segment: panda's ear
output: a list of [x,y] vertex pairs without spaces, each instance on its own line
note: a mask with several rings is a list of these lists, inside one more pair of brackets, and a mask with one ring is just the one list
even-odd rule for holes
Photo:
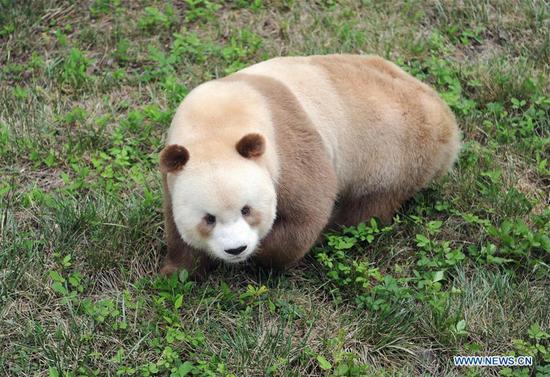
[[182,169],[189,159],[189,154],[188,150],[184,147],[176,144],[172,144],[165,147],[160,153],[160,169],[162,173],[173,173]]
[[237,143],[236,148],[240,155],[246,158],[255,158],[260,157],[264,153],[265,149],[265,141],[263,136],[259,134],[255,133],[251,133],[246,135]]

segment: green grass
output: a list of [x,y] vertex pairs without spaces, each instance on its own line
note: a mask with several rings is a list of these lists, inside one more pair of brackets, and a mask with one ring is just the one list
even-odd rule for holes
[[[550,90],[550,6],[545,1],[349,1],[237,0],[229,2],[190,0],[169,2],[148,0],[34,1],[0,0],[0,374],[19,376],[156,375],[267,376],[550,376],[550,206]],[[160,179],[157,167],[163,136],[177,105],[194,86],[273,56],[335,52],[378,53],[434,86],[457,114],[465,145],[453,173],[416,196],[387,228],[373,222],[332,234],[297,267],[280,274],[250,266],[242,268],[221,267],[204,283],[189,282],[185,274],[164,280],[156,276],[164,251]],[[454,368],[452,355],[532,355],[536,364],[530,368]]]

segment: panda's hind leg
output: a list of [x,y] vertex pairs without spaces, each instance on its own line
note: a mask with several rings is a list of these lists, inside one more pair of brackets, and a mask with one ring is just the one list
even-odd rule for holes
[[344,196],[337,202],[331,219],[329,228],[336,229],[340,226],[352,226],[369,220],[374,217],[378,218],[382,223],[386,224],[390,223],[393,217],[396,212],[409,197],[402,194],[397,194],[393,192],[375,192],[360,196]]

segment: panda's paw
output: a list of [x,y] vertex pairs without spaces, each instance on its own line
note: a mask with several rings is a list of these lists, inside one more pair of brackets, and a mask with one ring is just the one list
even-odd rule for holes
[[160,271],[160,275],[163,276],[169,276],[178,271],[179,269],[177,266],[169,262],[167,262],[161,267]]
[[167,277],[182,270],[182,269],[186,269],[189,273],[188,278],[194,281],[203,281],[207,279],[210,271],[217,266],[216,262],[211,260],[208,258],[199,259],[196,263],[190,263],[189,266],[185,264],[178,264],[173,262],[169,260],[165,261],[164,265],[160,268],[160,275]]

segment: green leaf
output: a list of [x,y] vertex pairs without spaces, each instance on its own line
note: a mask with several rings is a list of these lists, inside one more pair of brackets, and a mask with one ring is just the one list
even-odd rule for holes
[[262,286],[258,288],[255,294],[257,296],[263,295],[264,294],[268,292],[268,288],[264,285],[262,285]]
[[54,282],[58,282],[62,283],[66,281],[65,280],[57,271],[50,271],[49,273],[50,277]]
[[421,234],[417,234],[416,236],[417,246],[422,247],[424,247],[430,244],[430,240],[425,236]]
[[328,370],[332,368],[332,366],[330,362],[327,361],[325,357],[321,355],[317,355],[316,361],[317,360],[318,362],[320,367],[324,370]]
[[428,228],[431,233],[436,233],[441,227],[443,223],[442,221],[430,221],[427,225]]
[[496,257],[492,255],[488,255],[487,258],[487,262],[496,264],[501,265],[501,264],[513,262],[513,259],[509,259],[500,257]]
[[444,279],[444,272],[445,271],[441,270],[434,273],[433,282],[438,282]]
[[159,371],[158,367],[154,364],[153,363],[149,363],[147,367],[148,367],[148,371],[154,374],[158,373]]
[[71,262],[71,255],[67,255],[63,258],[62,265],[65,267],[70,267],[72,263]]
[[49,373],[49,377],[59,377],[60,375],[58,369],[54,367],[49,367],[48,371]]
[[537,340],[540,340],[550,338],[550,335],[541,329],[541,328],[538,324],[534,323],[530,327],[528,331],[529,338]]
[[184,283],[188,280],[189,276],[189,272],[185,269],[182,269],[179,273],[178,277],[180,282]]
[[171,374],[171,377],[183,377],[189,374],[193,369],[193,364],[188,361],[185,362],[179,366],[177,370]]
[[174,305],[175,309],[178,309],[182,307],[183,301],[183,295],[181,294],[179,294],[176,299]]
[[63,295],[67,295],[68,293],[67,289],[59,282],[55,281],[57,282],[52,283],[51,288],[56,292]]
[[69,284],[70,282],[71,286],[76,287],[78,286],[80,282],[79,281],[75,276],[70,276],[69,279]]

